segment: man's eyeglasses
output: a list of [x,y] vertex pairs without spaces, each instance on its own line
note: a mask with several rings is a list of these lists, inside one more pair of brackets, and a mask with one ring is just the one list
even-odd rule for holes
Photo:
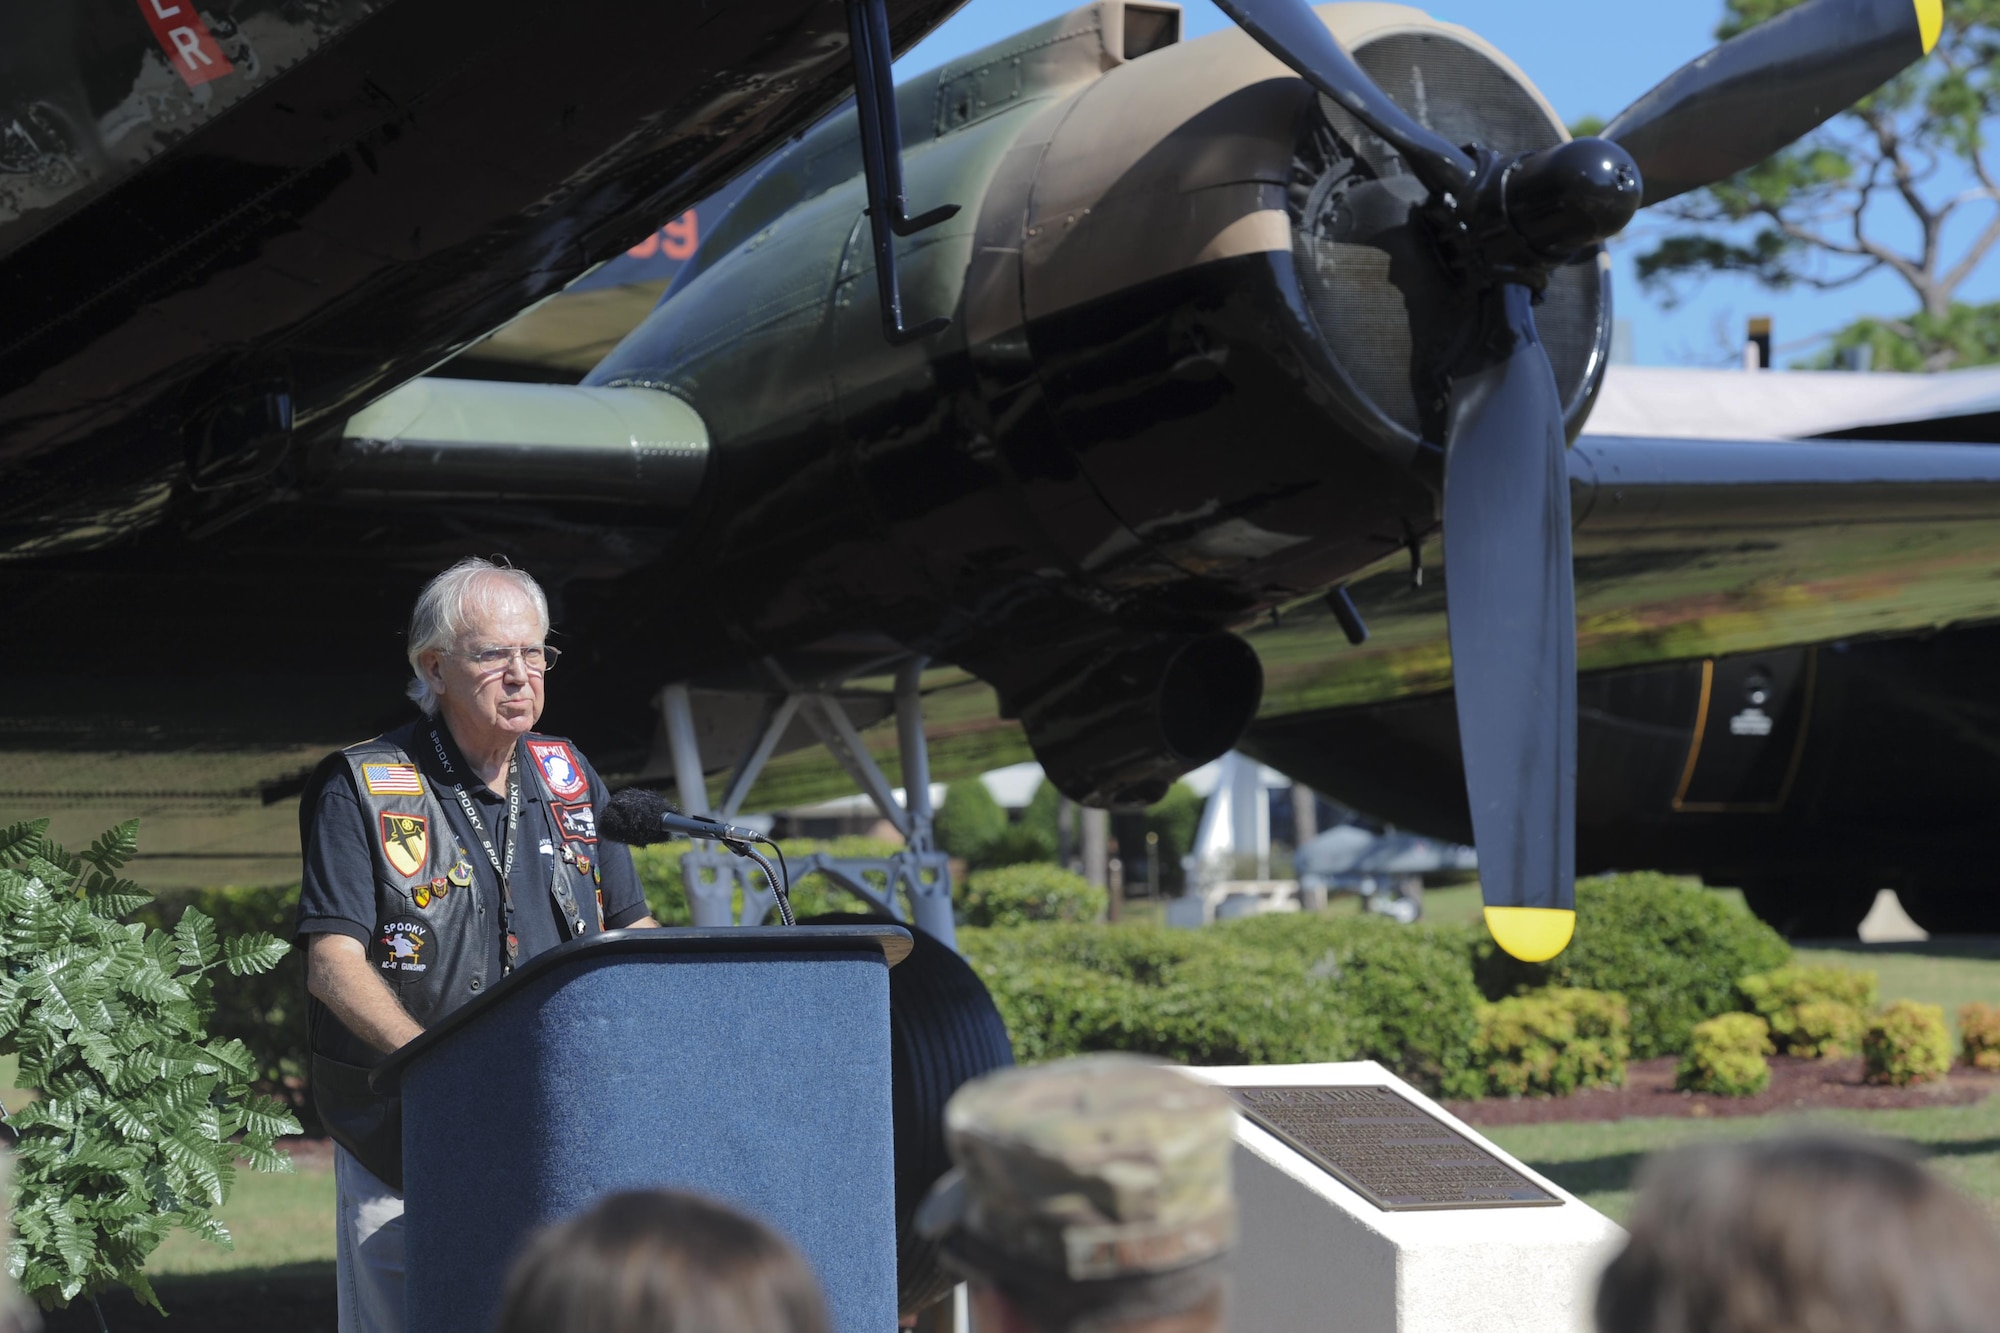
[[525,671],[532,675],[544,674],[555,666],[561,655],[560,649],[544,644],[496,646],[466,652],[445,650],[446,655],[458,657],[474,664],[481,674],[495,674],[505,671],[516,657],[520,658]]

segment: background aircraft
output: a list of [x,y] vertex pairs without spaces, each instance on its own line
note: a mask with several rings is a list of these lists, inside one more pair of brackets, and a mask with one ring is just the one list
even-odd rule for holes
[[[1245,15],[1282,62],[1241,31],[1181,45],[1171,7],[1107,2],[908,82],[898,91],[910,207],[957,203],[960,212],[897,247],[905,319],[952,324],[915,340],[884,339],[881,265],[852,116],[829,120],[767,163],[657,311],[588,377],[593,390],[422,382],[286,453],[256,505],[223,526],[24,568],[16,587],[104,607],[143,661],[108,660],[81,634],[36,640],[14,734],[44,754],[93,746],[214,749],[274,793],[313,751],[393,721],[402,670],[392,634],[416,582],[470,545],[508,550],[551,583],[574,644],[551,718],[615,772],[669,772],[654,703],[670,681],[703,689],[704,755],[734,757],[763,730],[772,694],[850,689],[915,657],[954,664],[927,677],[940,776],[1019,758],[1020,741],[981,722],[1007,716],[1061,786],[1096,801],[1137,800],[1237,741],[1356,806],[1405,803],[1427,831],[1466,836],[1459,744],[1473,741],[1481,859],[1495,906],[1562,907],[1570,506],[1573,502],[1585,704],[1583,866],[1629,863],[1661,847],[1650,807],[1617,805],[1599,839],[1594,804],[1632,757],[1626,731],[1682,757],[1681,815],[1743,802],[1694,731],[1751,672],[1729,654],[1800,647],[1800,662],[1765,670],[1768,754],[1801,764],[1793,716],[1820,686],[1819,643],[1991,616],[2000,458],[1988,449],[1829,445],[1665,447],[1642,439],[1598,439],[1565,453],[1600,386],[1610,325],[1606,273],[1592,246],[1639,202],[1611,147],[1564,156],[1562,127],[1519,71],[1474,36],[1393,6],[1330,6],[1310,31],[1282,4]],[[1921,54],[1936,7],[1810,5],[1650,94],[1608,130],[1640,158],[1649,201],[1752,162]],[[1675,691],[1603,746],[1594,738],[1598,673],[1662,663],[1709,683],[1690,706]],[[1462,567],[1504,575],[1451,603],[1460,672],[1436,639],[1443,533],[1479,537]],[[1373,751],[1340,730],[1407,696],[1414,721]],[[1479,456],[1498,470],[1455,488],[1443,482],[1444,458]],[[1426,573],[1408,629],[1391,623],[1414,562]],[[1463,697],[1471,663],[1491,663],[1478,705]],[[1374,655],[1345,653],[1367,620],[1377,625]],[[1511,204],[1490,192],[1524,153]],[[1350,77],[1333,30],[1372,81]],[[1763,804],[1792,808],[1790,777]]]

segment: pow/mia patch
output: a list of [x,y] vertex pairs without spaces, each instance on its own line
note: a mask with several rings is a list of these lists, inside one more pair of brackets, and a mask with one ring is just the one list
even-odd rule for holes
[[588,781],[581,763],[565,741],[529,741],[526,746],[539,768],[545,782],[552,794],[561,799],[572,800],[583,795],[588,789]]
[[574,804],[554,802],[552,806],[561,837],[567,841],[596,842],[598,838],[593,808],[588,803]]
[[380,833],[385,856],[393,868],[406,878],[416,876],[425,868],[427,860],[427,820],[422,816],[385,811],[380,816]]
[[379,967],[386,972],[421,973],[427,971],[429,965],[424,955],[431,942],[430,927],[423,922],[405,919],[386,922],[380,928],[379,943],[381,947]]
[[423,787],[418,768],[413,764],[363,763],[362,768],[363,782],[369,795],[423,795]]

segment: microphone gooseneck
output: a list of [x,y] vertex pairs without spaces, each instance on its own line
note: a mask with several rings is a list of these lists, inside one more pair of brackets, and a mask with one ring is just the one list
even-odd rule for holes
[[614,793],[596,819],[599,836],[610,841],[641,846],[684,838],[722,842],[730,851],[757,864],[774,894],[782,923],[790,927],[795,921],[789,897],[789,874],[775,875],[769,861],[749,845],[754,842],[768,843],[784,859],[776,843],[762,833],[705,817],[683,814],[656,792],[634,786]]

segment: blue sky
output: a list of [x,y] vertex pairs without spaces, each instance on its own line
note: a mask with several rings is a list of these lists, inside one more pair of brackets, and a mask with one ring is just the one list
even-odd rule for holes
[[[1477,31],[1510,55],[1568,122],[1590,114],[1608,118],[1680,65],[1713,46],[1712,30],[1722,11],[1717,0],[1433,0],[1428,12]],[[1914,308],[1915,302],[1901,281],[1882,273],[1842,292],[1770,292],[1742,279],[1719,277],[1706,280],[1674,311],[1644,292],[1631,275],[1630,258],[1645,232],[1644,214],[1626,242],[1613,244],[1619,268],[1617,312],[1632,321],[1638,361],[1647,364],[1712,364],[1721,353],[1718,335],[1737,341],[1750,314],[1774,315],[1776,339],[1780,347],[1828,331],[1864,314],[1902,315]],[[928,69],[1076,6],[1050,0],[973,0],[897,64],[900,77]],[[1207,0],[1184,4],[1187,36],[1215,31],[1229,20]],[[1999,264],[1990,261],[1961,294],[1963,300],[2000,300]],[[1966,221],[1984,222],[1982,212]]]

